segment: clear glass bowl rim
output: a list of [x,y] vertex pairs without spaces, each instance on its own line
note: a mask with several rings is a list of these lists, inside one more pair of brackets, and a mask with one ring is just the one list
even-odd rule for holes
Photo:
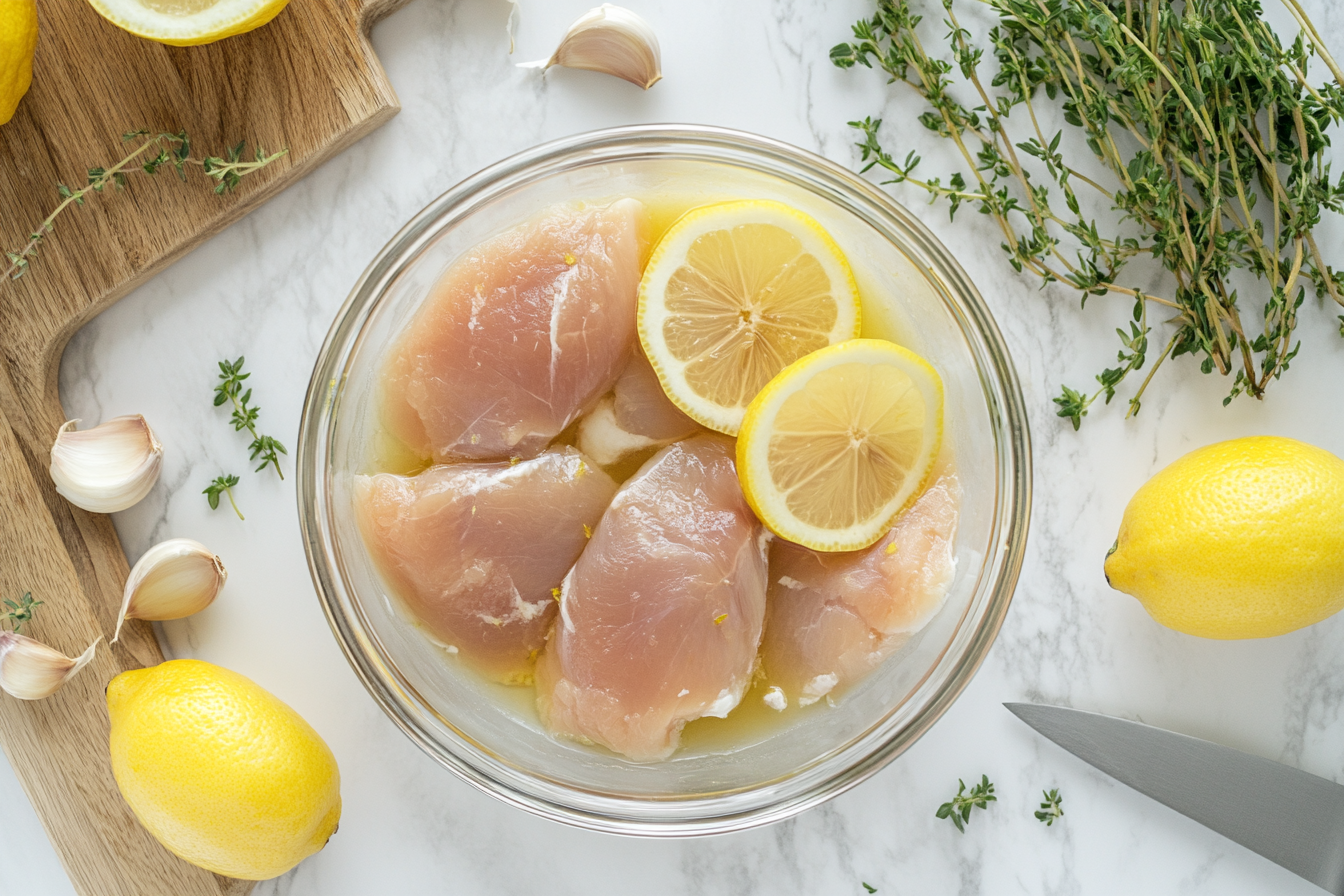
[[[390,719],[426,753],[472,786],[538,816],[587,829],[632,836],[679,837],[725,833],[784,820],[842,793],[876,773],[924,734],[967,686],[987,654],[1005,618],[1022,565],[1030,515],[1032,475],[1029,428],[1019,381],[1003,337],[977,289],[947,250],[921,222],[872,183],[833,162],[780,141],[730,129],[699,125],[634,125],[587,132],[544,143],[507,158],[468,177],[427,205],[377,254],[339,311],[317,358],[303,407],[296,460],[299,524],[312,579],[331,629],[357,676]],[[363,326],[385,289],[440,232],[494,198],[537,179],[580,166],[651,157],[713,161],[752,168],[828,198],[898,245],[933,282],[961,328],[976,362],[994,436],[999,498],[978,588],[954,639],[911,700],[922,703],[907,723],[889,732],[882,723],[803,774],[740,791],[691,799],[614,798],[569,787],[500,762],[480,745],[460,737],[447,744],[432,712],[379,654],[342,579],[329,518],[330,454],[338,389]]]

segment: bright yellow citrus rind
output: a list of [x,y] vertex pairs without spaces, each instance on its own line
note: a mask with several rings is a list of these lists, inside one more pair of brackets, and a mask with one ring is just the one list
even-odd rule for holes
[[111,23],[137,36],[173,46],[190,46],[206,44],[253,30],[271,21],[285,8],[289,0],[88,0],[96,11]]
[[638,326],[641,343],[669,398],[689,416],[713,430],[736,436],[748,403],[776,373],[810,352],[857,336],[860,328],[859,296],[853,275],[841,250],[817,221],[782,203],[764,200],[744,200],[704,206],[686,213],[672,225],[653,251],[639,287]]
[[737,468],[745,496],[757,516],[777,536],[819,551],[850,551],[870,546],[888,531],[897,515],[923,490],[942,443],[943,382],[932,366],[913,352],[883,339],[854,339],[812,353],[786,368],[758,394],[746,411],[737,445]]
[[1344,461],[1327,451],[1286,437],[1249,437],[1214,444],[1189,453],[1153,476],[1137,491],[1124,512],[1116,544],[1105,560],[1104,571],[1111,586],[1137,598],[1156,621],[1180,632],[1218,640],[1273,637],[1319,622],[1344,608]]
[[170,851],[193,864],[219,874],[247,880],[263,880],[281,875],[324,846],[335,830],[341,814],[340,777],[335,758],[320,736],[292,709],[242,675],[198,660],[173,660],[154,667],[124,672],[111,681],[107,690],[112,771],[122,795],[143,826]]
[[11,120],[21,100],[31,86],[33,58],[38,38],[38,19],[35,0],[3,0],[0,4],[0,126]]

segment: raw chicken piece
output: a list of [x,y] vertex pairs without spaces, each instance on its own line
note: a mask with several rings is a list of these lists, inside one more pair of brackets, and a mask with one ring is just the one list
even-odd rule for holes
[[867,673],[931,620],[944,603],[955,572],[954,542],[961,490],[955,474],[946,471],[897,520],[892,530],[873,546],[856,552],[822,553],[777,538],[771,546],[769,573],[769,612],[763,644],[763,665],[771,684],[780,688],[786,697],[806,706]]
[[611,388],[628,362],[635,339],[636,295],[648,233],[647,211],[637,200],[626,199],[598,208],[552,207],[535,220],[478,245],[448,269],[390,353],[383,372],[383,423],[407,447],[435,460],[531,458]]
[[365,544],[394,591],[434,638],[460,653],[486,675],[511,684],[530,680],[532,662],[555,615],[557,588],[584,548],[590,532],[617,491],[616,483],[578,451],[565,447],[519,463],[469,463],[435,466],[413,477],[385,474],[356,477],[356,503]]
[[702,429],[699,424],[676,407],[667,396],[643,352],[637,349],[615,385],[613,395],[604,397],[593,411],[582,419],[579,430],[579,447],[601,465],[610,466],[641,451],[648,451],[687,437]]
[[738,485],[732,440],[706,434],[669,446],[654,456],[621,488],[563,586],[560,617],[538,661],[536,681],[541,719],[552,732],[598,743],[639,762],[665,759],[676,749],[684,723],[703,716],[723,717],[736,706],[751,681],[764,618],[766,581],[765,531],[748,507]]
[[675,441],[688,437],[701,429],[699,424],[680,410],[668,397],[642,350],[636,348],[631,359],[616,382],[614,389],[614,418],[624,430],[656,440]]

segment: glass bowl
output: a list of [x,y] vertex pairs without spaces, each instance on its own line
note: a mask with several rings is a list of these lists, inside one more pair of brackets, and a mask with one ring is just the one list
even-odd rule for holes
[[[300,522],[311,572],[333,632],[359,677],[390,718],[422,749],[472,785],[518,807],[561,822],[620,834],[680,836],[725,832],[786,819],[855,785],[896,757],[932,726],[969,682],[1001,627],[1019,574],[1028,527],[1031,477],[1028,430],[1020,387],[1001,334],[976,289],[945,248],[913,216],[864,179],[822,158],[773,140],[724,129],[694,126],[632,126],[577,135],[530,149],[464,180],[420,212],[375,258],[338,314],[318,357],[304,406],[297,459]],[[639,765],[597,748],[553,738],[543,730],[532,707],[533,690],[490,684],[460,667],[405,617],[375,570],[359,535],[352,506],[352,479],[372,466],[377,450],[376,380],[381,359],[443,270],[466,249],[559,201],[602,199],[624,194],[688,205],[728,198],[771,198],[794,206],[818,220],[846,251],[864,297],[865,333],[893,336],[930,360],[945,378],[945,436],[964,486],[955,580],[945,606],[930,624],[877,670],[834,701],[798,710],[724,740],[711,725],[690,724],[682,748],[667,762]]]

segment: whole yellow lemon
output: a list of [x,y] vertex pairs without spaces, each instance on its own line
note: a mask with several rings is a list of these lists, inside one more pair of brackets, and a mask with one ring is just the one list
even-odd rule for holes
[[1112,587],[1136,597],[1159,623],[1184,633],[1218,639],[1262,638],[1287,633],[1325,619],[1344,607],[1344,461],[1329,452],[1286,437],[1249,437],[1214,444],[1189,453],[1155,475],[1137,491],[1125,510],[1117,540],[1104,564],[1105,574]]
[[13,116],[20,101],[29,89],[32,79],[32,64],[38,36],[38,20],[35,0],[0,0],[0,125],[7,123]]
[[341,810],[338,769],[333,754],[317,733],[293,710],[244,676],[199,660],[173,660],[154,667],[125,672],[113,679],[106,692],[111,724],[110,747],[113,773],[122,794],[144,827],[168,849],[190,863],[229,877],[260,881],[280,875],[323,847],[336,829]]

